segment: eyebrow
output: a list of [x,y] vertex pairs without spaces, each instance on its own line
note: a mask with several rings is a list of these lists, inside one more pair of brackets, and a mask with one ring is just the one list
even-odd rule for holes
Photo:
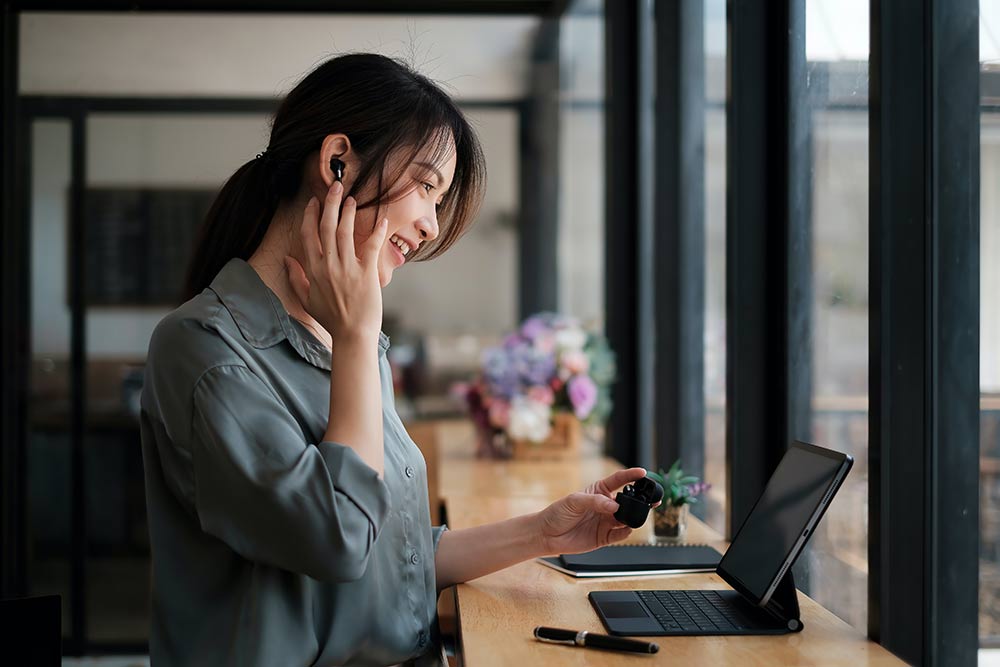
[[445,182],[441,173],[433,164],[425,162],[414,162],[413,164],[423,167],[429,170],[434,172],[438,179],[438,186],[440,186]]

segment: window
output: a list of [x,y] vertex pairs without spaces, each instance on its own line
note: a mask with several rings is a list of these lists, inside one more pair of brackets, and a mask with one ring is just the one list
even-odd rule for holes
[[981,647],[1000,648],[1000,304],[994,296],[1000,291],[1000,265],[996,262],[1000,254],[1000,192],[996,185],[1000,180],[1000,3],[980,2],[980,79],[981,83],[980,204],[980,321],[980,379],[981,401],[980,430],[980,601],[979,630]]
[[705,203],[704,212],[706,253],[705,258],[704,378],[705,424],[704,480],[712,485],[705,499],[704,521],[720,533],[726,533],[725,497],[726,489],[726,421],[725,417],[726,385],[726,114],[725,106],[726,82],[726,0],[706,0],[704,25],[705,73]]
[[868,598],[867,588],[868,492],[867,458],[868,440],[868,43],[869,6],[865,0],[812,0],[806,4],[806,52],[808,79],[805,99],[796,102],[807,107],[806,122],[811,130],[810,216],[806,223],[811,240],[811,387],[810,434],[816,444],[852,455],[855,461],[852,471],[811,541],[810,547],[797,566],[796,583],[813,598],[860,630],[866,631]]

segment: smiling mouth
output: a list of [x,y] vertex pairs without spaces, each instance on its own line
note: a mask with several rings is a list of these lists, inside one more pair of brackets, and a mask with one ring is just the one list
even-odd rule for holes
[[389,246],[392,251],[397,259],[397,265],[402,265],[407,260],[398,247],[394,243],[389,243]]

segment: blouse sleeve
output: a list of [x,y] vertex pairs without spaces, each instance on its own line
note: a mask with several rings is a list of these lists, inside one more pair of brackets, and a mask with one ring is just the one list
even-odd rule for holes
[[290,413],[258,376],[243,365],[225,365],[206,370],[194,388],[190,445],[195,487],[195,507],[202,529],[220,539],[245,558],[303,574],[319,580],[337,582],[357,580],[364,574],[372,548],[390,508],[389,488],[352,448],[336,442],[309,443]]
[[434,552],[436,553],[438,549],[441,538],[443,534],[448,528],[446,524],[443,524],[439,526],[432,526],[432,541]]

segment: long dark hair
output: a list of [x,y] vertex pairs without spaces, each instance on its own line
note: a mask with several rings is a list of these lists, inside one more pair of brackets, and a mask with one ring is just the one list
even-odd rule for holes
[[[319,148],[327,135],[340,132],[348,136],[362,163],[350,192],[362,192],[370,182],[376,183],[375,195],[367,201],[358,201],[359,208],[391,202],[391,190],[408,163],[428,144],[435,146],[434,162],[441,160],[449,148],[448,137],[453,138],[457,164],[452,185],[438,209],[439,235],[434,241],[423,243],[410,261],[428,261],[449,249],[471,225],[482,201],[486,175],[485,162],[478,139],[457,105],[440,87],[402,62],[377,54],[347,54],[327,60],[302,79],[285,97],[274,116],[269,143],[263,156],[246,162],[227,180],[214,201],[201,228],[188,270],[183,299],[188,299],[200,293],[231,258],[248,259],[258,247],[281,200],[293,199],[300,191],[304,159]],[[382,178],[389,154],[400,151],[404,157],[395,172]]]

